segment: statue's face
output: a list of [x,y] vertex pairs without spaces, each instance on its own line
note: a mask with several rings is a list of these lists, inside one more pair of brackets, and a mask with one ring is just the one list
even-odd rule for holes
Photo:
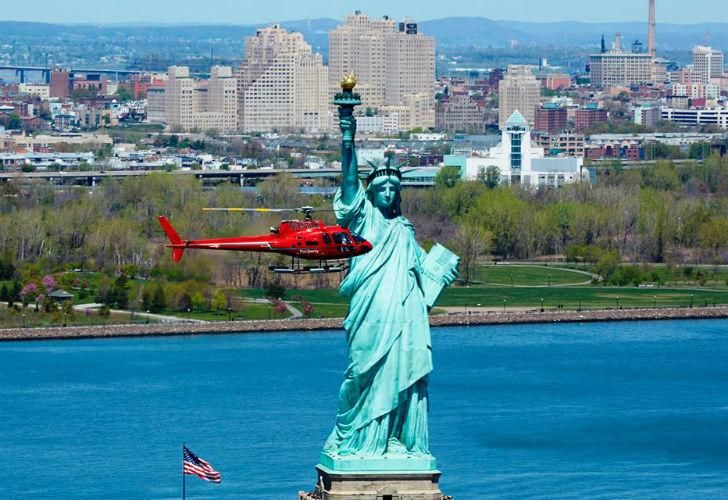
[[397,193],[399,192],[399,183],[396,183],[390,180],[387,180],[381,183],[377,182],[373,187],[374,203],[380,210],[388,210],[392,208],[396,200]]

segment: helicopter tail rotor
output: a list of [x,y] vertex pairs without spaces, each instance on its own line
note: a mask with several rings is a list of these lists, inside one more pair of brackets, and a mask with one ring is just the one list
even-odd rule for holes
[[172,248],[172,256],[174,261],[178,263],[182,259],[185,247],[185,242],[179,235],[167,218],[160,215],[159,220],[160,224],[171,244],[167,246]]

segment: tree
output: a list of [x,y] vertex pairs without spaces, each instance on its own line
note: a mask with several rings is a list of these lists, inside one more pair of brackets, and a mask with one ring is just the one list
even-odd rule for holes
[[500,170],[497,166],[491,165],[486,168],[485,171],[478,172],[478,180],[484,184],[490,189],[494,189],[500,185],[501,174]]
[[5,117],[1,120],[0,120],[5,126],[8,130],[20,130],[22,127],[22,121],[19,115],[15,113],[11,113]]
[[0,288],[0,301],[5,302],[9,300],[10,300],[10,293],[8,289],[6,284],[3,284]]
[[720,217],[707,222],[700,226],[699,233],[699,237],[702,247],[711,250],[715,262],[720,262],[720,250],[728,248],[728,217]]
[[284,298],[286,293],[286,289],[279,283],[274,282],[270,282],[267,287],[266,292],[266,297],[276,299],[280,299]]
[[124,274],[122,274],[117,277],[112,286],[109,294],[110,302],[112,305],[119,309],[127,309],[129,304],[129,288],[128,277]]
[[289,173],[282,173],[258,183],[258,192],[262,200],[263,205],[268,208],[291,208],[301,206],[300,182]]
[[228,308],[228,302],[227,298],[225,294],[222,290],[217,290],[213,295],[211,302],[211,306],[214,310],[219,311]]
[[163,312],[166,308],[166,298],[164,288],[161,284],[158,283],[155,288],[152,297],[149,309],[148,310],[153,313],[158,313]]
[[446,189],[453,188],[461,179],[461,173],[459,167],[451,166],[444,166],[440,171],[435,178],[434,184],[436,189]]
[[191,300],[192,308],[198,311],[204,311],[206,304],[206,300],[203,294],[199,290],[192,295]]
[[134,100],[135,97],[131,91],[131,90],[124,86],[119,86],[117,91],[113,98],[117,99],[121,103]]
[[602,278],[604,282],[609,282],[618,268],[621,260],[620,254],[616,251],[610,251],[602,253],[597,262],[595,270]]
[[458,227],[453,244],[455,251],[461,258],[461,268],[465,285],[469,285],[473,280],[475,274],[475,270],[479,258],[491,251],[493,244],[493,234],[489,231],[484,230],[475,223],[465,222]]

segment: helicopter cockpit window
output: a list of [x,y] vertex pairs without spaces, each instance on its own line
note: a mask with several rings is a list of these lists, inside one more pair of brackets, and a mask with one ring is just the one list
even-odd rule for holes
[[327,243],[327,245],[332,243],[332,241],[330,237],[327,233],[323,233],[323,240],[326,245]]
[[364,238],[353,232],[351,232],[351,235],[356,243],[359,244],[363,243],[365,241]]
[[334,233],[333,238],[334,236],[334,242],[338,244],[350,244],[352,243],[350,239],[346,233]]

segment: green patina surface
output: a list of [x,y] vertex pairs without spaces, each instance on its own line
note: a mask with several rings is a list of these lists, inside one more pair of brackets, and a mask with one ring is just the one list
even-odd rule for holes
[[359,179],[355,145],[356,122],[352,110],[358,102],[350,87],[336,97],[342,133],[342,185],[336,195],[334,206],[338,223],[372,243],[373,251],[351,259],[349,272],[341,285],[341,294],[350,299],[349,312],[344,322],[348,351],[348,365],[339,394],[339,404],[334,427],[324,447],[320,464],[335,472],[434,471],[437,463],[429,450],[428,415],[428,377],[432,369],[431,340],[425,296],[422,288],[424,252],[416,241],[413,225],[401,215],[399,193],[401,174],[391,163],[374,167],[366,192]]

